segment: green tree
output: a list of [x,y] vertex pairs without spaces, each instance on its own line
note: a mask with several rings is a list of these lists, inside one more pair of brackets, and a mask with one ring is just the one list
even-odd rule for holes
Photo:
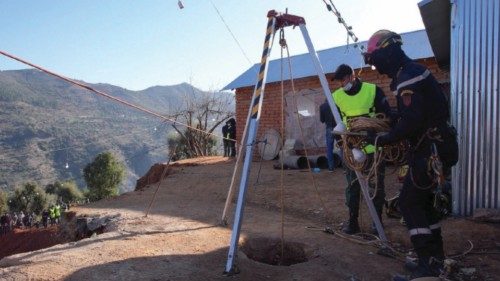
[[56,195],[58,199],[59,199],[66,203],[71,202],[82,199],[84,197],[82,192],[74,181],[63,181],[65,182],[56,181],[56,182],[46,185],[45,189],[46,193]]
[[9,208],[13,211],[34,212],[37,214],[39,214],[46,208],[49,203],[50,199],[47,195],[45,191],[34,183],[26,183],[21,187],[19,187],[14,190],[14,192],[9,199]]
[[77,185],[74,181],[66,181],[60,184],[62,185],[58,188],[58,190],[57,194],[62,201],[67,203],[72,202],[79,200],[83,198],[83,194],[80,190]]
[[118,187],[125,175],[125,169],[123,165],[117,161],[113,155],[109,152],[98,154],[95,159],[84,168],[84,176],[89,192],[89,199],[93,201],[114,196],[118,194]]
[[8,210],[7,197],[7,196],[6,192],[2,191],[0,191],[0,214],[2,214]]
[[57,195],[59,191],[62,186],[62,183],[58,181],[54,182],[56,183],[53,183],[46,185],[45,190],[47,194],[52,194]]

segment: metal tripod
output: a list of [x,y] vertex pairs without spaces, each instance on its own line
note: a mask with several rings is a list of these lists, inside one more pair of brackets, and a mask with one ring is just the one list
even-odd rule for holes
[[[256,136],[258,129],[264,95],[265,82],[267,77],[268,60],[271,49],[270,43],[276,31],[282,28],[290,26],[299,26],[303,36],[316,71],[319,77],[322,88],[336,121],[338,125],[342,120],[333,100],[325,75],[306,28],[304,18],[298,16],[287,14],[280,14],[273,10],[267,13],[268,20],[260,69],[258,75],[258,80],[255,86],[249,116],[250,116],[243,137],[245,144],[245,154],[239,188],[238,198],[236,207],[228,257],[225,269],[224,274],[231,275],[240,272],[235,265],[240,234],[244,211],[245,200],[248,183],[248,177],[250,173],[253,147],[256,142]],[[369,193],[367,181],[362,174],[356,171],[357,176],[370,214],[375,224],[381,240],[386,244],[387,240],[379,218],[377,214]],[[231,185],[226,203],[232,199],[233,190],[233,185]],[[226,214],[226,207],[223,213]]]

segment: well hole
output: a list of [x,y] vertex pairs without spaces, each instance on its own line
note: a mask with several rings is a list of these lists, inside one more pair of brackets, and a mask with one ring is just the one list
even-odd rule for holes
[[296,242],[286,241],[285,242],[282,250],[282,243],[280,238],[274,238],[260,237],[258,238],[254,238],[246,239],[243,243],[241,249],[249,259],[262,263],[280,266],[288,266],[299,263],[307,262],[308,260],[305,249],[305,244]]

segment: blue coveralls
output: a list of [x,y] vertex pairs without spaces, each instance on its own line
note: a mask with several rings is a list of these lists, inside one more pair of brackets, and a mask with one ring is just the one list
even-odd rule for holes
[[438,143],[439,155],[447,171],[455,164],[458,152],[456,141],[452,128],[448,126],[449,111],[447,99],[435,78],[426,67],[406,58],[391,84],[391,88],[397,95],[399,120],[388,134],[378,139],[379,144],[383,145],[401,140],[407,139],[410,145],[410,151],[407,156],[409,171],[405,177],[400,196],[400,208],[408,229],[412,243],[417,254],[422,261],[428,261],[432,257],[442,260],[444,257],[443,242],[441,234],[440,215],[433,205],[435,184],[432,174],[428,174],[428,163],[431,152],[431,145],[436,141],[424,136],[430,129],[435,128],[444,141]]

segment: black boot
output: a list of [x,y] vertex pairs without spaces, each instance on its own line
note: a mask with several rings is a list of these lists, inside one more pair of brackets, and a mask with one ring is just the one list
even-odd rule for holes
[[358,220],[357,216],[353,216],[355,215],[351,213],[348,222],[346,223],[345,224],[342,229],[343,232],[350,235],[355,234],[360,232],[359,223],[358,225]]
[[436,277],[440,275],[439,267],[442,266],[442,260],[441,262],[431,255],[435,254],[434,239],[432,235],[428,234],[421,234],[417,235],[411,236],[411,240],[418,257],[418,262],[417,266],[411,274],[411,278],[426,277]]
[[441,232],[441,228],[436,228],[438,229],[432,229],[432,235],[433,241],[432,245],[431,254],[436,259],[442,262],[444,261],[445,257],[444,253],[443,242]]
[[424,256],[419,256],[418,261],[415,262],[411,261],[405,263],[405,267],[411,270],[411,274],[408,276],[395,276],[392,281],[408,281],[424,277],[436,277],[436,280],[441,280],[438,278],[441,272],[438,268],[441,267],[442,269],[442,263],[432,257]]
[[432,257],[419,257],[418,265],[416,269],[411,273],[410,277],[413,279],[421,277],[438,277],[440,274],[440,272],[436,271],[436,260]]
[[[430,243],[428,247],[429,251],[429,255],[433,258],[430,259],[430,265],[433,272],[439,273],[443,272],[443,263],[445,258],[443,246],[443,242],[441,234],[441,228],[437,228],[432,230],[432,234],[431,238],[429,242]],[[405,268],[410,271],[415,271],[417,268],[419,263],[417,258],[417,260],[407,260],[405,263]]]

